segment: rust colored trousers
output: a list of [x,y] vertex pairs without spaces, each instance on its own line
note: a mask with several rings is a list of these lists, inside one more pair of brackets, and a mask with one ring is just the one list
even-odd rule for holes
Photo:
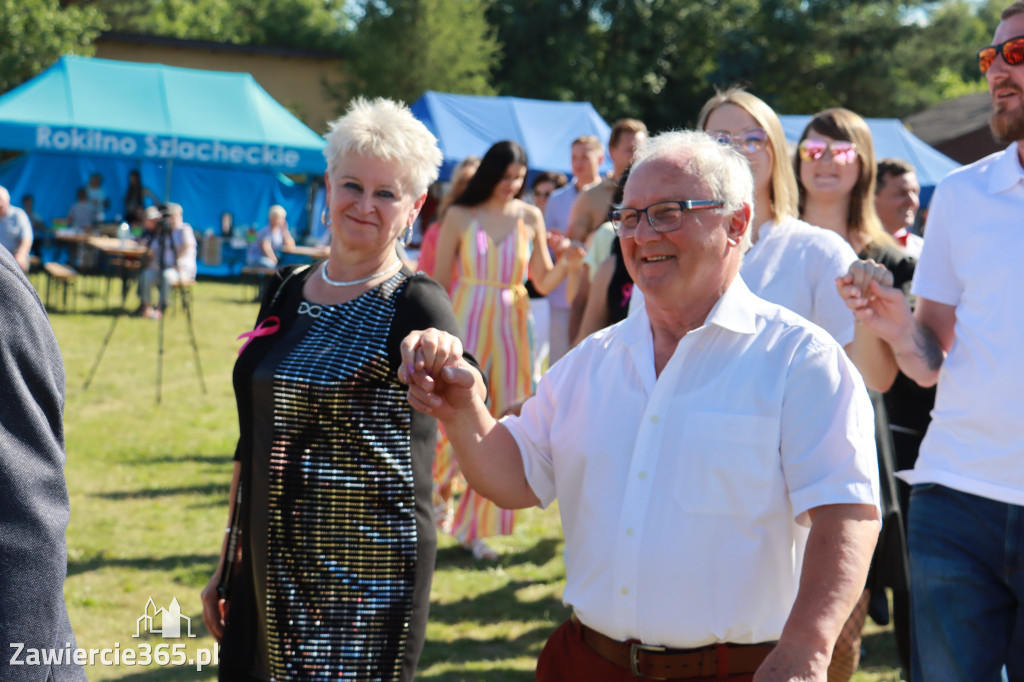
[[[647,678],[637,677],[601,657],[584,642],[578,623],[574,622],[570,619],[557,628],[547,642],[538,660],[536,672],[537,682],[639,682]],[[687,678],[687,682],[719,682],[724,679],[733,682],[752,682],[753,674],[744,674],[721,677],[697,677]]]

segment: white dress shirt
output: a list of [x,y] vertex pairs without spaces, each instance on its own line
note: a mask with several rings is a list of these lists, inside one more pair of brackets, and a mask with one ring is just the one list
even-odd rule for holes
[[850,265],[859,259],[852,248],[838,233],[792,218],[779,223],[767,222],[759,228],[758,242],[744,255],[740,273],[744,281],[757,296],[786,307],[828,331],[843,346],[853,341],[855,322],[854,316],[838,293],[835,282],[837,277],[847,274]]
[[840,503],[879,504],[872,408],[860,376],[833,338],[791,312],[753,296],[738,276],[699,328],[685,335],[659,377],[655,376],[652,332],[645,309],[589,337],[547,373],[519,417],[502,420],[521,450],[528,482],[544,507],[558,498],[566,545],[567,582],[563,597],[584,623],[617,640],[635,638],[649,644],[686,648],[718,642],[753,643],[778,639],[796,596],[808,522],[805,512],[817,506]]
[[913,294],[956,308],[955,341],[940,370],[932,419],[913,470],[899,474],[908,483],[937,483],[965,492],[1016,505],[1024,505],[1024,419],[1021,402],[1024,361],[1020,346],[1024,333],[1024,279],[1021,275],[1021,255],[1024,250],[1024,173],[1018,157],[1018,142],[969,166],[954,171],[940,182],[931,201],[923,249],[912,286]]

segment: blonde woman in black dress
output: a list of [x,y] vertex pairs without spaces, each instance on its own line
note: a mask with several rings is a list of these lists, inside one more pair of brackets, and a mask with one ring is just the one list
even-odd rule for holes
[[399,240],[409,233],[442,159],[435,139],[408,109],[389,100],[357,100],[328,133],[325,219],[332,236],[328,259],[305,269],[285,268],[267,289],[255,328],[239,355],[234,374],[240,429],[231,497],[232,519],[218,568],[203,593],[204,622],[221,644],[220,679],[294,680],[324,677],[351,680],[411,680],[423,645],[436,544],[431,505],[431,471],[436,433],[435,421],[413,411],[405,400],[405,386],[397,379],[401,341],[411,330],[434,327],[458,332],[446,292],[429,278],[406,270],[395,251]]

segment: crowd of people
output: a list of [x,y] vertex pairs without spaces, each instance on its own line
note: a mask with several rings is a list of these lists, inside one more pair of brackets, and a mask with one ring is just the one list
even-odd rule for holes
[[[1012,313],[1022,287],[1012,275],[1024,206],[1024,0],[1004,10],[992,44],[977,54],[993,99],[992,131],[1008,148],[950,174],[935,189],[922,235],[913,233],[919,188],[913,168],[896,159],[877,159],[865,120],[846,108],[814,114],[791,156],[777,115],[763,100],[738,87],[719,92],[704,105],[695,130],[650,133],[637,119],[616,122],[608,147],[614,171],[601,178],[602,146],[588,136],[571,144],[572,182],[550,174],[532,184],[538,207],[524,201],[529,161],[519,145],[504,140],[458,169],[428,239],[419,273],[399,257],[442,161],[436,140],[405,106],[384,99],[355,101],[328,133],[325,222],[331,234],[329,257],[310,266],[281,267],[268,287],[233,372],[240,431],[220,561],[202,595],[204,624],[221,644],[220,679],[412,680],[425,638],[437,527],[452,533],[480,560],[497,556],[484,539],[512,531],[514,510],[557,503],[565,540],[565,601],[573,614],[551,634],[537,662],[537,680],[849,680],[857,668],[864,618],[893,619],[906,680],[1024,680],[1024,437],[1015,400],[1022,366],[1012,346],[1024,319]],[[539,295],[565,288],[565,320],[550,323],[550,364],[538,378],[528,282]],[[23,403],[46,400],[33,429],[47,434],[37,456],[51,468],[62,457],[58,390],[12,392]],[[34,315],[14,260],[3,254],[0,294]],[[55,638],[71,637],[58,603],[35,629]],[[67,523],[61,481],[43,481],[55,506],[49,525]],[[272,215],[265,239],[288,239],[283,215]],[[0,227],[22,224],[0,190]],[[11,560],[0,551],[0,590],[10,590]],[[51,359],[35,372],[52,384],[60,375]],[[452,503],[459,474],[467,487]]]

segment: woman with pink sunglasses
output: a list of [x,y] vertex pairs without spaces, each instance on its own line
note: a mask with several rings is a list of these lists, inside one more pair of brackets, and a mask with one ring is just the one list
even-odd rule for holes
[[[862,259],[885,265],[893,278],[893,283],[908,295],[916,260],[907,256],[882,226],[874,207],[877,167],[870,129],[862,117],[844,107],[823,110],[813,117],[802,134],[794,164],[798,182],[800,215],[805,221],[836,233],[845,239]],[[886,406],[880,393],[871,392],[876,414],[876,436],[883,487],[883,505],[884,530],[877,547],[867,588],[836,643],[828,676],[829,682],[848,681],[859,664],[862,630],[869,611],[875,621],[886,623],[889,615],[884,588],[893,587],[895,597],[906,593],[908,586],[906,547],[893,475],[895,458]],[[892,385],[895,375],[889,349],[858,329],[851,357],[863,373],[867,368],[876,379],[874,387],[887,392]],[[896,598],[898,629],[905,632],[909,611]],[[908,642],[901,641],[897,643],[902,656]]]

